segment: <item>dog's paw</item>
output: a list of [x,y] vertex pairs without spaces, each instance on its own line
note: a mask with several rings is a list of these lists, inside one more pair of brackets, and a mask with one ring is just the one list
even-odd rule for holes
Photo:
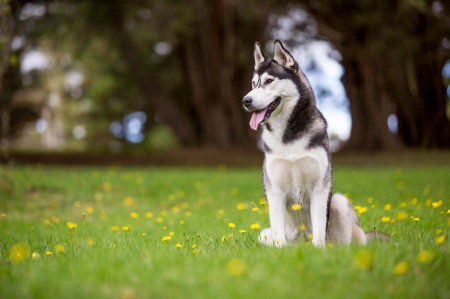
[[271,228],[266,228],[260,232],[260,234],[258,238],[259,243],[265,245],[270,246],[281,247],[285,245],[286,243],[287,242],[283,239],[278,239],[274,238],[273,233]]

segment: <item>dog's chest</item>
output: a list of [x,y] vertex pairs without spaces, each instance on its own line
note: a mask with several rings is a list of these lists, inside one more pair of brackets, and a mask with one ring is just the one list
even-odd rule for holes
[[284,144],[274,139],[265,137],[263,140],[268,147],[270,147],[270,151],[266,152],[265,167],[267,176],[272,186],[283,192],[294,194],[298,194],[301,192],[311,192],[322,180],[326,166],[328,163],[326,153],[322,148],[306,149],[309,139],[305,137],[289,144]]

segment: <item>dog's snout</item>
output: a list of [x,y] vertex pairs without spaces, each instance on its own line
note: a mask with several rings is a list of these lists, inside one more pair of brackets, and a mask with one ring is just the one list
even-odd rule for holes
[[248,97],[244,97],[242,101],[243,105],[246,106],[250,105],[252,102],[252,98],[247,96]]

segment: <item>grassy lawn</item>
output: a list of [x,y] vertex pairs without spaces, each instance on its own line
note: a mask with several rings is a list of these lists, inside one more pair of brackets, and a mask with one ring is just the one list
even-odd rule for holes
[[375,229],[392,235],[388,243],[371,242],[366,248],[355,245],[344,247],[332,244],[322,249],[315,248],[306,240],[281,249],[260,246],[256,241],[259,230],[268,226],[268,216],[264,202],[259,169],[240,170],[227,168],[223,165],[213,168],[125,168],[115,164],[109,167],[51,167],[39,164],[32,166],[9,166],[0,169],[0,298],[295,298],[450,298],[450,166],[424,167],[335,168],[335,191],[347,194],[359,212],[360,222],[366,231]]

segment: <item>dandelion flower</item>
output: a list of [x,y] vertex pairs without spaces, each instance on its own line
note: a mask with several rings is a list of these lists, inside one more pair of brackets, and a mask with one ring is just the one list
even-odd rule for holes
[[408,269],[408,263],[404,262],[400,262],[402,263],[397,264],[394,268],[393,270],[394,274],[399,275],[404,274]]
[[84,213],[82,213],[82,217],[85,217],[87,215]]
[[163,222],[163,218],[161,217],[157,217],[156,221],[159,223],[162,223]]
[[182,245],[178,243],[174,245],[178,248],[182,248]]
[[311,240],[313,239],[313,234],[309,234],[308,238]]
[[233,234],[229,234],[228,237],[228,238],[232,238],[233,236]]
[[441,234],[442,232],[442,231],[439,227],[437,230],[437,234]]
[[436,244],[440,244],[444,242],[445,240],[445,236],[443,235],[441,236],[439,236],[436,240]]
[[260,227],[259,223],[255,223],[251,224],[250,228],[254,230],[256,230],[260,228]]
[[328,245],[329,248],[332,248],[333,246],[332,242],[331,244],[330,242]]
[[225,211],[222,209],[221,209],[217,212],[221,215],[223,215]]
[[166,226],[161,227],[164,229],[162,230],[167,230],[168,227]]
[[252,210],[253,212],[257,212],[260,210],[256,207],[253,207]]
[[182,209],[187,209],[189,206],[189,204],[187,203],[182,203],[181,205]]
[[51,224],[50,220],[46,219],[44,221],[45,225],[50,225]]
[[225,240],[225,236],[222,236],[221,238],[221,242],[224,242]]
[[293,204],[291,207],[292,210],[297,211],[301,209],[301,205],[299,204]]
[[191,212],[187,211],[185,214],[186,217],[189,217],[193,214]]
[[244,203],[238,203],[236,207],[238,211],[239,210],[243,210],[246,209],[246,204]]
[[302,223],[299,227],[300,231],[305,231],[306,230],[306,226],[303,224]]
[[395,236],[396,234],[395,230],[392,234],[391,232],[391,236]]
[[90,206],[86,207],[86,209],[87,213],[92,214],[94,211],[95,210],[91,207]]
[[231,228],[235,228],[235,224],[231,222],[227,225]]
[[32,259],[35,259],[36,260],[40,258],[40,257],[39,253],[35,252],[33,252],[32,255]]
[[28,249],[23,245],[19,243],[18,243],[11,248],[10,252],[9,257],[11,261],[12,262],[16,264],[22,262],[28,255]]
[[192,245],[192,249],[194,249],[198,246],[195,244],[194,244]]
[[390,204],[386,204],[384,207],[385,210],[387,211],[391,210],[392,205]]
[[77,228],[77,224],[76,223],[68,222],[66,224],[69,229],[76,229]]
[[192,251],[194,254],[198,254],[199,253],[199,249],[197,248]]
[[400,212],[396,214],[396,219],[399,220],[405,220],[408,216],[409,215],[405,212]]
[[176,234],[174,232],[170,232],[169,235],[170,236],[174,236]]
[[180,220],[179,222],[182,226],[185,222],[183,220]]
[[419,222],[420,219],[417,217],[412,220],[415,222]]
[[134,204],[134,199],[130,197],[126,197],[124,200],[124,205],[129,207],[130,206]]
[[240,259],[233,259],[229,261],[228,261],[226,265],[226,270],[228,273],[229,274],[233,276],[238,276],[244,273],[246,269],[246,265],[244,261]]
[[130,227],[129,226],[125,226],[121,228],[125,231],[129,231],[130,229]]
[[153,217],[153,213],[149,212],[148,211],[145,215],[146,218],[150,218]]
[[112,226],[111,229],[112,231],[116,231],[120,228],[117,226]]
[[[450,214],[450,209],[448,209],[447,212],[447,214]],[[2,217],[3,217],[3,216],[2,215]]]
[[262,206],[266,205],[267,201],[263,198],[262,197],[259,201],[259,204],[264,205]]
[[238,231],[242,234],[245,234],[247,231],[243,229]]
[[142,236],[145,237],[146,235],[146,233],[142,233]]
[[172,206],[172,211],[175,213],[179,212],[180,208],[178,206],[174,206],[173,208]]
[[80,207],[81,206],[81,202],[80,201],[76,201],[73,203],[74,207]]
[[424,263],[429,261],[432,257],[432,252],[428,250],[422,250],[417,257],[417,261],[421,263]]
[[172,237],[170,236],[165,236],[160,240],[163,241],[167,241],[171,240]]
[[138,213],[134,212],[130,213],[130,216],[135,219],[137,219],[139,217]]
[[390,217],[385,216],[381,218],[381,221],[384,223],[386,223],[390,222],[391,218],[390,220]]
[[63,252],[64,252],[64,246],[62,244],[59,244],[55,245],[55,250],[60,253]]
[[88,239],[87,242],[88,245],[91,246],[95,244],[95,241],[91,239]]
[[110,191],[112,187],[112,184],[108,182],[105,182],[103,185],[104,192],[105,191]]
[[[5,212],[4,214],[3,212],[1,215],[1,218],[5,218],[6,216]],[[449,209],[449,211],[450,211],[450,210]]]
[[46,251],[46,255],[52,255],[53,254],[52,251]]
[[167,216],[167,211],[163,210],[160,212],[161,217],[162,216],[163,217]]

